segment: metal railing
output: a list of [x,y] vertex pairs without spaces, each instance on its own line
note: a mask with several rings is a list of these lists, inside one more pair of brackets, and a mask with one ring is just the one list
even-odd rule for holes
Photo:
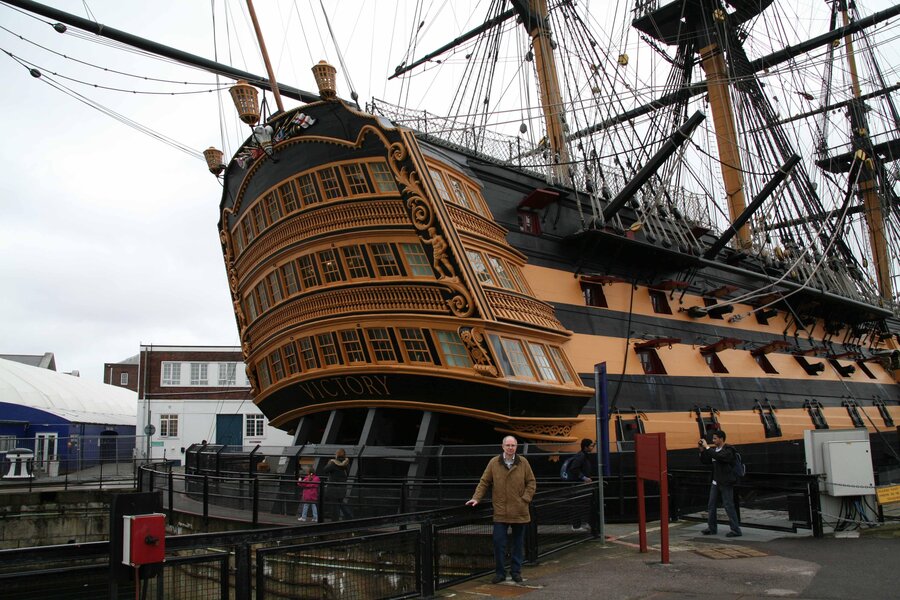
[[[456,508],[304,526],[166,537],[166,559],[158,574],[139,583],[109,581],[109,542],[0,551],[0,586],[5,596],[25,599],[55,597],[78,599],[132,597],[177,599],[186,598],[232,598],[239,600],[274,598],[392,598],[432,596],[435,591],[493,571],[490,506]],[[586,529],[573,530],[573,517],[597,525],[589,511],[595,505],[596,488],[591,485],[570,485],[537,493],[532,504],[532,520],[526,532],[526,564],[594,536]]]

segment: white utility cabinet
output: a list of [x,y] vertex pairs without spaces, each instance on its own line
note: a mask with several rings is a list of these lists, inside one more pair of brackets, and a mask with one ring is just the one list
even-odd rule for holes
[[822,446],[825,472],[825,492],[831,496],[852,496],[875,495],[875,487],[870,444],[868,440],[846,440],[825,442]]

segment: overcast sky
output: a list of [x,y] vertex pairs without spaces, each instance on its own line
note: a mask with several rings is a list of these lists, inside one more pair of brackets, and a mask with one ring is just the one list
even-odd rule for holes
[[[0,353],[37,354],[54,351],[59,371],[77,370],[87,379],[101,381],[103,362],[115,362],[136,354],[140,345],[239,345],[217,232],[221,187],[201,160],[131,128],[44,83],[53,80],[198,153],[211,144],[226,150],[226,161],[249,130],[238,124],[228,95],[223,94],[225,125],[221,125],[216,93],[174,96],[135,94],[130,91],[166,93],[214,89],[217,80],[209,74],[126,52],[70,32],[61,36],[41,18],[33,18],[0,3],[0,48],[38,67],[44,76],[39,80],[6,54],[0,55],[0,108],[4,137],[0,155]],[[425,20],[429,41],[414,52],[418,57],[473,26],[481,14],[460,1],[427,3],[429,15],[414,16],[411,2],[325,0],[361,103],[374,97],[397,102],[400,90],[385,83],[385,75],[403,59],[411,23]],[[47,0],[57,8],[211,59],[215,58],[211,9],[208,1]],[[323,57],[340,68],[318,1],[276,2],[257,0],[257,8],[279,81],[307,90],[315,90],[309,67]],[[264,75],[258,51],[251,42],[244,1],[215,2],[219,60]],[[106,68],[154,78],[205,84],[186,86],[107,73],[51,52]],[[599,21],[617,2],[590,3]],[[868,0],[865,7],[872,11],[891,5],[890,0]],[[434,101],[442,92],[426,85],[419,88]],[[350,94],[341,72],[338,93],[345,98]],[[820,22],[803,23],[818,33],[828,26]],[[125,89],[119,92],[94,88],[93,84]],[[233,39],[225,42],[226,26]],[[64,75],[92,85],[74,83]],[[442,18],[431,24],[438,10]]]

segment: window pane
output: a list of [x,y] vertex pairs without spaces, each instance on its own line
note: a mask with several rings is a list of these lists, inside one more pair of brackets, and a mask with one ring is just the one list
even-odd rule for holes
[[338,259],[333,249],[328,249],[318,253],[318,257],[321,267],[322,277],[326,283],[334,283],[342,280],[342,276]]
[[574,383],[575,381],[572,376],[572,375],[567,366],[566,362],[561,353],[561,352],[557,347],[551,346],[549,348],[550,356],[558,373],[559,373],[562,378],[563,382],[570,383]]
[[371,278],[364,256],[362,247],[358,245],[345,246],[341,249],[344,256],[345,263],[348,268],[350,279],[364,278]]
[[357,330],[341,330],[339,334],[346,358],[349,363],[363,363],[367,362]]
[[373,351],[376,362],[397,362],[397,358],[390,335],[387,328],[373,328],[366,330],[366,334]]
[[286,291],[288,296],[298,293],[299,289],[297,280],[296,269],[293,262],[289,262],[281,267],[281,272],[285,283]]
[[279,303],[282,299],[283,295],[280,281],[276,272],[273,272],[268,275],[268,285],[273,305]]
[[316,172],[325,198],[330,199],[338,198],[342,196],[338,175],[334,167],[327,167]]
[[252,414],[250,415],[245,415],[246,419],[245,436],[250,437],[257,437],[264,436],[264,431],[265,419],[263,415],[258,415]]
[[251,321],[257,318],[258,314],[258,310],[256,304],[255,298],[252,292],[245,298],[245,305],[246,313],[248,314]]
[[298,360],[294,344],[291,342],[282,347],[286,369],[289,376],[300,372]]
[[241,222],[241,226],[247,245],[255,238],[255,233],[250,220],[250,216],[244,218]]
[[120,385],[123,386],[127,386],[128,384],[128,372],[124,372],[120,374]]
[[274,224],[282,218],[281,209],[275,192],[271,192],[265,196],[264,200],[266,213],[268,216],[269,222]]
[[434,276],[431,265],[425,252],[421,245],[417,243],[402,243],[401,247],[407,262],[413,275],[419,276],[430,277]]
[[175,362],[164,362],[162,366],[163,368],[162,385],[167,385],[176,386],[181,385],[181,363]]
[[257,365],[257,372],[260,388],[265,389],[271,385],[271,376],[269,371],[268,362],[265,358],[262,358]]
[[262,313],[269,309],[270,303],[268,293],[266,287],[265,280],[256,285],[255,291],[258,301],[259,312]]
[[317,365],[315,350],[313,343],[312,338],[307,337],[301,339],[299,342],[302,363],[305,370],[314,369],[318,366]]
[[385,193],[398,192],[397,187],[393,176],[391,173],[387,164],[382,162],[368,164],[374,182],[378,192]]
[[375,261],[376,268],[380,276],[399,276],[401,273],[398,266],[396,257],[391,246],[386,243],[376,243],[371,246],[372,251]]
[[160,416],[160,437],[178,437],[178,414],[164,414]]
[[359,164],[349,164],[341,166],[350,188],[350,193],[356,195],[370,193],[369,187],[361,168]]
[[284,370],[280,351],[277,349],[270,354],[269,358],[273,374],[273,381],[276,382],[284,378]]
[[298,179],[300,196],[304,206],[320,202],[320,200],[316,184],[312,174],[304,174]]
[[451,190],[456,203],[471,210],[473,207],[469,199],[461,182],[452,177],[449,177],[450,185]]
[[208,385],[208,379],[207,375],[208,367],[208,363],[191,363],[191,370],[190,385]]
[[304,289],[305,289],[319,285],[318,274],[315,264],[310,255],[299,257],[298,262],[300,269],[301,278]]
[[501,287],[512,290],[516,290],[517,289],[515,285],[506,270],[503,261],[493,256],[489,256],[488,259],[497,277],[498,282]]
[[340,364],[340,360],[337,348],[331,333],[317,335],[316,340],[320,350],[323,361],[325,366],[331,366]]
[[558,381],[553,369],[542,345],[535,343],[529,343],[528,346],[535,364],[538,370],[538,374],[541,380],[548,381]]
[[221,387],[232,386],[236,386],[237,363],[219,363],[218,368],[218,385]]
[[265,230],[266,226],[266,222],[261,203],[257,203],[257,204],[253,206],[251,212],[257,233],[260,233]]
[[245,248],[245,244],[241,227],[238,224],[231,232],[233,242],[236,249],[236,254],[240,254]]
[[408,358],[412,362],[433,363],[430,350],[426,342],[422,330],[415,328],[400,328],[399,331],[401,340],[406,350]]
[[501,342],[503,346],[513,371],[515,377],[532,378],[536,377],[526,357],[521,341],[507,338],[501,338]]
[[293,181],[289,181],[279,187],[279,191],[284,209],[285,213],[288,214],[297,210],[297,196]]
[[473,366],[467,350],[457,332],[453,331],[439,331],[436,332],[447,366],[453,366],[467,368]]
[[436,188],[441,199],[448,202],[452,201],[445,185],[441,172],[438,169],[428,168]]
[[493,280],[486,266],[480,253],[473,251],[466,251],[467,256],[475,272],[477,277],[480,282],[489,285],[494,285]]

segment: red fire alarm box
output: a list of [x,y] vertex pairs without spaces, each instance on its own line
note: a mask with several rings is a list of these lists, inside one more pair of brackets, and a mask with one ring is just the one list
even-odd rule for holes
[[158,513],[138,515],[127,515],[123,517],[123,564],[134,566],[159,563],[164,562],[165,552],[165,515]]

